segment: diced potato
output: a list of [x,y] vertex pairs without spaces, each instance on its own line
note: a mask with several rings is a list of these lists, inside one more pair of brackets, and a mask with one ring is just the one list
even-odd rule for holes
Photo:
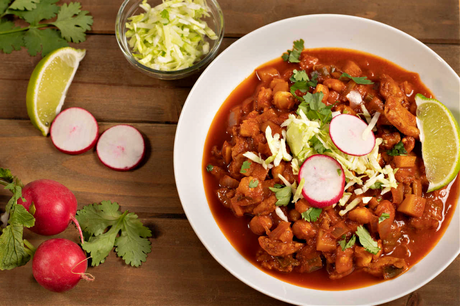
[[358,77],[361,75],[362,71],[361,69],[355,62],[348,60],[342,70],[346,73],[353,77]]
[[256,73],[259,79],[262,80],[263,83],[271,81],[274,77],[280,77],[278,70],[272,67],[266,67],[256,71]]
[[331,237],[330,233],[322,229],[320,229],[317,238],[316,249],[317,251],[326,252],[331,252],[335,250],[337,245],[337,244],[336,240]]
[[416,156],[396,156],[393,158],[393,162],[394,162],[396,167],[399,168],[414,167],[416,164]]
[[350,248],[343,250],[339,245],[336,250],[336,260],[335,264],[336,272],[339,273],[345,273],[351,271],[353,268],[353,255],[354,253],[353,248]]
[[425,207],[426,199],[423,198],[414,194],[407,194],[404,200],[399,206],[397,210],[407,215],[415,217],[420,217],[424,214],[423,213]]
[[393,201],[391,201],[395,204],[401,204],[404,198],[404,184],[400,183],[397,188],[391,188],[392,198],[393,196]]
[[422,195],[422,184],[420,179],[416,179],[412,184],[412,188],[413,194],[414,194],[419,197],[423,196]]

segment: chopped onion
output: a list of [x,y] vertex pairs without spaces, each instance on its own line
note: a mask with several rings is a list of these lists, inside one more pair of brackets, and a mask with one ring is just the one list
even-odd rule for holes
[[286,222],[288,222],[288,220],[286,216],[283,212],[279,207],[276,207],[275,210],[275,212],[280,219]]
[[380,116],[380,113],[378,112],[376,112],[373,117],[369,123],[369,124],[363,132],[362,135],[362,139],[365,140],[367,139],[368,135],[375,126]]

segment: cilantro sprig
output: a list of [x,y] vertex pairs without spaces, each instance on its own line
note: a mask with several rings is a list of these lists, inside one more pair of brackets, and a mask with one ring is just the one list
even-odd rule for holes
[[387,154],[390,156],[396,156],[403,155],[407,154],[407,152],[402,141],[401,140],[398,144],[394,145],[394,147],[390,150],[387,151]]
[[338,242],[342,249],[342,251],[344,251],[349,248],[350,248],[355,244],[356,240],[356,236],[354,234],[347,243],[345,235],[343,235],[341,240],[339,241]]
[[282,59],[290,63],[299,63],[300,61],[300,55],[304,48],[304,41],[303,39],[299,39],[301,40],[294,41],[293,48],[292,50],[287,50],[287,53],[285,53],[282,55]]
[[276,199],[277,197],[277,203],[276,201],[275,205],[280,206],[284,206],[288,205],[291,199],[292,194],[292,190],[291,187],[278,184],[275,184],[274,187],[269,187],[270,190],[275,193]]
[[367,230],[361,225],[357,227],[356,235],[359,237],[359,241],[360,243],[369,253],[376,254],[380,251],[380,248],[378,247],[378,243],[374,240],[373,239]]
[[390,214],[386,213],[382,213],[380,217],[379,218],[379,223],[380,223],[389,218],[390,216]]
[[103,201],[99,204],[91,204],[86,206],[78,211],[76,217],[84,233],[86,242],[82,244],[82,248],[92,256],[92,266],[97,266],[105,261],[106,258],[115,246],[116,254],[123,259],[126,264],[137,267],[146,261],[147,254],[151,252],[151,245],[148,239],[152,234],[150,230],[141,223],[136,214],[125,211],[124,213],[120,212],[118,203],[107,201]]
[[[80,3],[73,2],[59,6],[55,4],[60,0],[0,0],[0,51],[9,54],[14,50],[18,51],[24,46],[31,56],[36,56],[40,51],[43,57],[55,49],[68,46],[69,42],[79,43],[85,41],[86,37],[85,32],[91,29],[93,22],[93,17],[88,15],[89,11],[82,11]],[[4,17],[8,15],[13,15],[19,17],[29,24],[29,26],[23,27],[16,27],[13,22]],[[42,21],[51,19],[57,16],[55,21],[42,22]]]
[[322,209],[320,208],[310,207],[308,210],[300,214],[305,221],[312,222],[316,222],[318,219],[322,211]]
[[353,80],[356,84],[360,84],[365,85],[374,84],[371,80],[367,79],[367,77],[366,76],[362,77],[353,77],[347,73],[342,73],[342,76],[341,74],[340,79],[347,78]]

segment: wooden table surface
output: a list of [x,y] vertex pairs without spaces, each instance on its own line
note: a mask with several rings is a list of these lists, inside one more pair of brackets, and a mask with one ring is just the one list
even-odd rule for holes
[[[9,168],[26,183],[35,179],[46,178],[61,182],[74,192],[81,207],[86,204],[108,200],[116,201],[125,209],[136,212],[153,233],[152,252],[141,268],[128,267],[112,253],[103,265],[89,270],[97,279],[91,283],[81,281],[75,289],[62,294],[51,293],[39,286],[33,278],[31,264],[9,271],[0,271],[0,305],[287,305],[254,290],[237,279],[217,263],[200,242],[187,221],[177,194],[173,171],[173,143],[177,122],[184,102],[197,77],[176,81],[162,81],[150,78],[133,69],[124,58],[117,44],[114,34],[115,18],[122,0],[79,0],[84,10],[88,10],[94,18],[94,24],[85,42],[76,46],[87,49],[87,53],[68,92],[64,108],[79,106],[91,112],[100,124],[101,131],[120,123],[128,123],[139,129],[147,141],[147,155],[141,167],[132,172],[115,172],[103,166],[93,151],[80,155],[72,156],[57,152],[49,138],[44,137],[31,125],[26,112],[25,96],[29,77],[40,57],[29,57],[25,50],[7,55],[0,53],[0,167]],[[225,14],[226,27],[222,50],[244,35],[264,25],[282,19],[305,14],[334,13],[364,17],[391,25],[419,39],[441,56],[456,72],[460,74],[460,29],[458,0],[389,0],[385,1],[357,0],[338,1],[332,0],[218,0]],[[449,267],[432,281],[415,292],[385,305],[460,305],[460,256]],[[46,239],[26,231],[25,237],[37,246]],[[70,227],[58,237],[66,237],[77,241],[76,230]],[[9,197],[6,191],[0,190],[0,212]]]

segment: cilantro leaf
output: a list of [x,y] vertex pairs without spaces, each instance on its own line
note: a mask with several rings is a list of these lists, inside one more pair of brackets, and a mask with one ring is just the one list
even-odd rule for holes
[[348,78],[353,80],[356,84],[364,84],[362,85],[375,84],[370,80],[368,80],[366,76],[362,77],[353,77],[346,73],[342,73],[342,76],[341,74],[340,79],[344,78]]
[[355,244],[356,240],[356,236],[354,234],[347,243],[346,240],[345,236],[342,236],[343,239],[338,242],[342,249],[342,251],[344,251],[348,248],[350,248]]
[[305,221],[312,222],[316,222],[318,219],[322,211],[322,209],[320,208],[310,207],[308,210],[300,214]]
[[368,188],[373,189],[375,190],[376,189],[382,189],[383,185],[383,183],[381,182],[376,182]]
[[379,218],[379,223],[380,223],[389,218],[391,216],[387,213],[382,213],[380,217]]
[[36,8],[36,4],[41,0],[15,0],[9,7],[9,9],[14,10],[32,10]]
[[123,225],[123,229],[120,236],[116,239],[115,244],[117,255],[123,258],[127,264],[137,267],[146,261],[147,255],[151,250],[150,241],[146,238],[152,236],[151,231],[140,222],[136,214],[130,213],[126,215]]
[[3,231],[0,237],[0,270],[10,270],[17,267],[25,265],[30,259],[30,256],[26,250],[24,245],[23,238],[23,226],[20,224],[13,224],[7,226]]
[[52,51],[60,48],[68,46],[67,40],[62,39],[57,30],[53,29],[47,29],[41,30],[34,28],[30,28],[24,36],[24,42],[29,54],[32,56],[34,56],[41,51],[43,57]]
[[151,231],[140,222],[136,214],[126,211],[122,214],[119,210],[119,206],[116,202],[104,201],[99,204],[91,204],[78,211],[76,217],[81,226],[88,241],[82,244],[82,248],[90,254],[92,258],[92,266],[97,266],[105,261],[105,259],[114,248],[118,255],[124,259],[125,263],[136,267],[146,260],[147,255],[151,250],[151,245],[148,237],[152,236]]
[[341,176],[342,174],[342,169],[337,169],[338,176]]
[[35,9],[27,11],[19,10],[11,11],[11,13],[23,19],[32,25],[36,25],[42,20],[50,19],[55,17],[59,10],[59,6],[55,5],[59,0],[40,0],[36,5]]
[[[18,51],[25,45],[23,40],[24,34],[20,27],[15,27],[13,22],[7,21],[0,19],[0,50],[7,54],[11,53],[14,50]],[[1,34],[1,32],[5,32],[7,34]],[[18,30],[17,33],[13,31]]]
[[10,2],[12,1],[10,0],[0,0],[0,15],[3,14],[8,7]]
[[403,155],[407,154],[407,152],[402,141],[401,140],[398,144],[394,145],[394,147],[390,150],[387,151],[387,154],[390,156],[396,156]]
[[244,161],[241,167],[240,172],[241,173],[245,174],[250,167],[251,166],[251,162],[247,161]]
[[206,170],[207,172],[211,172],[212,171],[214,167],[210,164],[206,166]]
[[259,182],[257,179],[254,179],[250,181],[248,185],[250,189],[251,188],[256,188],[258,186]]
[[306,72],[303,70],[297,71],[299,70],[294,69],[293,71],[293,75],[291,76],[290,81],[295,83],[296,82],[300,82],[305,81],[305,82],[310,80]]
[[375,240],[374,241],[367,230],[361,225],[357,227],[357,229],[356,233],[359,238],[359,241],[361,244],[369,253],[376,254],[380,251],[380,247],[379,249],[378,244]]
[[291,187],[287,186],[283,187],[282,185],[277,184],[276,183],[274,187],[269,187],[270,190],[275,193],[275,195],[278,201],[274,205],[280,206],[284,206],[288,205],[291,199],[292,194],[292,190]]
[[81,11],[81,7],[80,3],[75,3],[73,2],[68,4],[63,4],[57,16],[57,20],[51,24],[56,26],[61,32],[63,38],[70,42],[78,43],[85,41],[85,32],[91,29],[91,25],[93,24],[93,17],[86,15],[90,12],[86,11]]
[[321,141],[315,136],[312,137],[309,142],[310,142],[310,146],[319,154],[323,154],[327,152],[333,152],[329,149],[326,149]]
[[303,39],[299,39],[301,40],[294,41],[293,48],[292,50],[288,50],[286,54],[285,52],[282,56],[282,59],[291,63],[299,63],[300,61],[300,55],[304,48],[304,41]]

